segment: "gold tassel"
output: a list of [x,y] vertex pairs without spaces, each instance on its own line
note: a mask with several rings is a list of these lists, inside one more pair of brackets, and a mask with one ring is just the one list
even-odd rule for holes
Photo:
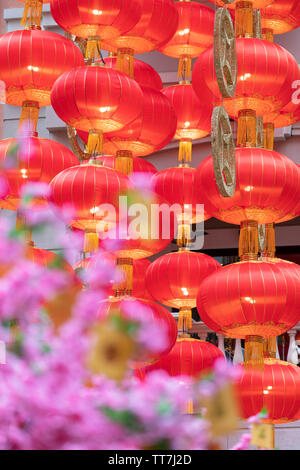
[[180,56],[179,60],[178,69],[178,78],[182,78],[185,80],[191,80],[192,60],[190,56]]
[[264,349],[264,357],[267,358],[276,358],[277,341],[277,337],[275,336],[276,337],[265,338],[264,341],[263,345]]
[[134,50],[129,48],[119,48],[117,52],[116,69],[128,75],[132,78],[134,78]]
[[117,151],[116,156],[115,165],[115,169],[119,171],[124,174],[129,175],[133,172],[133,156],[131,151],[127,151],[121,150],[122,151]]
[[90,130],[88,138],[88,142],[86,148],[86,153],[90,154],[91,155],[99,154],[103,153],[103,135],[102,131]]
[[275,256],[276,249],[275,242],[275,233],[274,224],[272,223],[267,223],[269,224],[265,224],[265,235],[263,251],[261,253],[262,257],[274,258]]
[[253,26],[253,9],[252,2],[248,1],[240,1],[236,3],[235,16],[235,32],[236,38],[252,38],[254,33]]
[[192,328],[192,313],[190,308],[182,307],[179,311],[178,326],[178,330],[181,330],[186,331],[191,328]]
[[264,148],[269,150],[273,150],[274,146],[274,124],[272,123],[265,123],[264,126]]
[[117,265],[123,273],[124,275],[124,280],[118,285],[116,291],[117,289],[118,296],[127,295],[131,295],[133,286],[133,259],[129,258],[119,258],[117,261]]
[[180,140],[179,147],[179,153],[178,158],[179,162],[191,162],[192,156],[192,139],[183,139],[185,140]]
[[246,336],[245,341],[245,369],[256,368],[254,369],[259,369],[264,370],[264,341],[263,337],[256,335],[249,335],[251,336]]
[[256,116],[256,112],[252,110],[241,110],[238,115],[237,138],[237,147],[256,147],[257,137],[256,139],[257,125]]
[[41,0],[26,0],[24,8],[24,11],[23,16],[21,20],[21,26],[26,27],[36,26],[40,26],[41,25],[41,21],[43,5],[43,1]]
[[87,230],[84,234],[84,243],[83,252],[86,253],[92,253],[96,251],[97,251],[99,244],[99,240],[98,236],[96,232],[92,232]]
[[182,248],[186,247],[190,244],[191,240],[191,229],[190,224],[186,223],[179,223],[178,225],[177,238],[177,246]]
[[258,256],[259,247],[258,230],[258,225],[256,221],[243,221],[241,223],[239,239],[239,255],[241,260],[257,260]]
[[29,123],[31,127],[31,130],[33,135],[35,134],[37,130],[37,126],[39,115],[39,103],[35,101],[23,101],[22,106],[21,113],[19,121],[19,132],[25,123]]
[[274,36],[273,31],[272,29],[264,28],[262,31],[262,39],[266,40],[270,42],[274,42]]
[[101,45],[100,38],[95,36],[96,37],[89,37],[87,41],[85,56],[86,59],[93,60],[101,58]]

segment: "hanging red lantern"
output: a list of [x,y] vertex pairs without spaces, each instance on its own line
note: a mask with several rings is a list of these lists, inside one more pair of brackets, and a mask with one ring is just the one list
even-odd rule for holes
[[178,226],[178,236],[177,240],[179,246],[184,246],[191,241],[191,234],[190,228],[191,224],[202,222],[210,217],[208,213],[203,209],[204,212],[198,210],[198,205],[203,203],[200,193],[197,189],[195,181],[197,170],[185,165],[180,167],[168,168],[157,173],[152,179],[155,192],[165,199],[171,204],[176,215]]
[[193,89],[191,83],[182,82],[183,83],[165,88],[163,92],[174,107],[177,118],[177,126],[174,138],[180,140],[179,149],[179,161],[183,161],[190,162],[192,154],[192,140],[200,139],[210,134],[211,128],[211,117],[213,109],[210,92],[207,96],[204,92],[200,100]]
[[142,0],[142,13],[140,19],[135,26],[120,37],[109,39],[103,43],[103,48],[112,52],[116,52],[121,49],[131,49],[134,54],[146,53],[157,49],[168,41],[173,35],[178,25],[178,12],[172,0]]
[[117,69],[127,73],[133,77],[133,60],[134,54],[144,53],[152,51],[157,49],[168,41],[173,35],[176,30],[178,23],[178,13],[173,0],[141,0],[142,12],[140,19],[134,27],[121,36],[107,40],[103,44],[103,48],[116,54],[117,58]]
[[27,120],[31,120],[35,131],[40,107],[46,106],[50,105],[50,95],[52,86],[58,77],[65,72],[77,66],[84,65],[84,61],[81,53],[78,47],[69,40],[58,34],[49,31],[33,30],[23,30],[10,32],[0,36],[0,52],[1,72],[0,77],[3,87],[1,87],[1,100],[10,105],[22,106],[21,121]]
[[110,236],[113,240],[119,242],[120,246],[115,252],[115,255],[120,259],[132,260],[148,258],[161,251],[168,246],[175,236],[177,228],[176,222],[170,209],[170,205],[167,201],[156,194],[152,194],[149,198],[140,197],[136,202],[143,205],[147,213],[145,220],[142,219],[140,228],[137,232],[136,236],[132,236],[130,229],[130,221],[128,222],[127,229],[124,227],[119,230],[119,226]]
[[158,361],[143,368],[137,369],[134,374],[142,379],[146,376],[145,375],[155,370],[164,370],[171,376],[187,376],[197,378],[201,374],[209,372],[212,368],[215,361],[220,358],[224,358],[224,356],[220,349],[208,342],[190,338],[178,338],[172,350]]
[[265,8],[261,9],[261,18],[262,30],[263,38],[268,40],[273,41],[273,34],[282,34],[290,31],[296,28],[300,25],[300,6],[298,0],[277,0],[272,4]]
[[91,160],[89,163],[69,168],[58,174],[51,182],[51,189],[52,193],[51,198],[54,203],[60,207],[67,203],[73,205],[76,213],[76,218],[70,225],[85,231],[85,244],[84,251],[89,252],[95,251],[98,245],[98,236],[96,232],[108,231],[118,223],[119,219],[119,198],[122,194],[126,194],[130,186],[128,178],[126,176],[115,170],[102,166]]
[[92,154],[96,151],[102,154],[102,144],[103,132],[106,133],[122,129],[126,125],[132,122],[141,114],[143,105],[143,94],[140,87],[135,80],[116,70],[97,65],[87,66],[74,69],[62,75],[55,83],[52,89],[51,98],[52,106],[60,118],[69,125],[83,131],[89,132],[87,152]]
[[[141,351],[136,360],[141,361],[152,361],[160,359],[172,349],[176,341],[177,335],[177,327],[175,319],[168,310],[156,303],[150,300],[141,299],[128,296],[121,297],[123,298],[113,297],[101,302],[99,306],[99,321],[100,321],[117,312],[122,316],[127,317],[126,310],[130,308],[136,312],[137,316],[140,309],[142,316],[143,314],[143,308],[148,308],[149,313],[153,319],[161,323],[162,327],[166,329],[167,335],[167,342],[163,351],[159,354],[154,354],[151,356],[143,356]],[[136,319],[138,320],[138,315]]]
[[169,143],[175,133],[176,125],[176,116],[173,108],[167,97],[159,91],[146,87],[141,86],[143,97],[143,105],[141,114],[128,125],[112,133],[106,133],[103,145],[103,149],[106,154],[116,154],[116,168],[120,171],[130,174],[133,169],[132,157],[144,156],[148,155],[162,148]]
[[140,0],[127,0],[124,2],[121,0],[94,0],[87,2],[84,0],[77,0],[75,4],[73,0],[51,0],[51,12],[54,19],[63,29],[74,35],[88,40],[86,55],[87,58],[99,57],[101,48],[101,41],[120,36],[133,28],[139,20],[141,16],[141,4]]
[[[72,309],[75,304],[77,296],[80,292],[82,288],[82,284],[76,276],[72,268],[65,260],[63,263],[63,268],[65,273],[68,277],[68,286],[62,290],[58,291],[54,298],[48,301],[43,307],[45,309],[52,321],[55,329],[57,329],[72,317]],[[32,262],[50,269],[52,268],[50,267],[59,261],[58,255],[50,251],[38,248],[32,246],[28,246],[26,256]]]
[[193,71],[193,88],[200,98],[203,93],[203,85],[213,93],[216,105],[222,103],[231,117],[238,118],[238,125],[237,146],[256,147],[256,117],[268,114],[281,109],[290,101],[292,87],[299,74],[299,67],[294,57],[283,48],[273,43],[259,39],[250,38],[236,40],[237,56],[237,64],[238,76],[234,98],[222,98],[217,82],[214,64],[214,55],[212,47],[203,53],[196,62]]
[[18,0],[20,1],[24,3],[25,3],[24,9],[24,13],[21,21],[21,25],[26,26],[40,26],[41,22],[42,13],[43,5],[50,2],[50,0]]
[[[239,148],[235,150],[236,158],[236,189],[233,197],[225,198],[221,196],[214,176],[213,161],[212,157],[206,158],[198,167],[196,179],[196,187],[207,211],[213,216],[225,222],[241,225],[240,246],[240,256],[258,251],[258,243],[257,224],[277,223],[284,218],[288,220],[295,217],[295,208],[299,200],[300,182],[300,174],[297,165],[285,156],[274,151],[258,148]],[[253,250],[248,251],[252,246]]]
[[149,267],[146,274],[146,284],[149,291],[154,298],[161,303],[167,306],[179,309],[179,315],[178,328],[182,330],[185,326],[187,330],[192,327],[192,316],[191,309],[196,307],[197,294],[201,283],[206,277],[220,269],[221,265],[213,258],[202,253],[187,251],[181,251],[173,253],[168,253],[155,260]]
[[159,49],[162,53],[168,56],[178,58],[179,60],[178,76],[185,80],[189,80],[191,76],[191,71],[192,59],[197,57],[204,51],[213,44],[214,22],[214,12],[209,8],[196,2],[188,0],[183,0],[174,4],[178,12],[179,21],[177,29],[175,33],[172,37],[164,46]]
[[[5,166],[10,157],[10,152],[12,148],[19,146],[15,157],[17,162],[17,168],[8,168],[3,171],[9,184],[9,194],[1,203],[1,208],[12,210],[17,210],[20,200],[20,189],[29,182],[44,182],[48,183],[59,173],[65,169],[79,164],[77,157],[66,147],[56,141],[34,137],[28,137],[16,139],[11,138],[0,141],[0,163]],[[36,203],[47,203],[41,200]]]
[[264,361],[264,370],[250,369],[244,369],[240,378],[236,385],[237,397],[241,414],[245,420],[261,412],[264,407],[267,411],[268,417],[264,419],[264,422],[275,424],[286,423],[300,419],[300,369],[296,366],[290,363],[267,357]]
[[200,286],[197,302],[202,321],[215,331],[229,337],[246,339],[246,362],[256,352],[258,357],[263,358],[263,339],[281,335],[290,329],[299,321],[300,277],[296,272],[296,266],[290,267],[289,263],[278,263],[276,259],[270,258],[266,261],[245,261],[226,266],[205,279]]
[[[162,90],[163,86],[162,80],[160,76],[152,66],[134,57],[133,64],[133,73],[132,75],[137,82],[140,86],[153,88],[158,91]],[[105,57],[104,60],[105,66],[109,68],[118,69],[117,57]]]

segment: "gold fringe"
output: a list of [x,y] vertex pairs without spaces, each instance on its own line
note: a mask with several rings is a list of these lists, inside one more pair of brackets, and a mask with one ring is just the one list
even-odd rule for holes
[[264,28],[262,31],[262,37],[263,39],[268,41],[270,42],[274,42],[274,36],[273,31],[272,29]]
[[186,331],[191,328],[192,328],[192,313],[190,308],[182,307],[179,311],[178,326],[178,330],[181,330]]
[[253,23],[253,7],[251,1],[241,1],[236,3],[235,16],[235,32],[236,38],[249,38],[253,37],[254,32]]
[[117,52],[116,69],[128,75],[132,78],[134,78],[134,50],[129,48],[119,48]]
[[37,126],[39,115],[39,103],[35,101],[23,101],[22,106],[21,113],[19,121],[19,131],[21,130],[22,126],[26,123],[30,123],[32,133],[35,134],[37,130]]
[[273,258],[275,257],[276,248],[275,243],[275,231],[274,224],[272,223],[267,223],[269,224],[265,224],[265,237],[263,250],[260,254],[264,257]]
[[245,369],[256,368],[254,369],[259,369],[264,370],[264,341],[263,337],[255,335],[246,336],[245,341]]
[[272,123],[265,123],[264,126],[264,148],[269,150],[273,150],[274,148],[274,124]]
[[241,223],[239,239],[239,255],[242,260],[251,260],[249,259],[256,260],[258,257],[259,246],[258,231],[258,225],[256,221],[243,221]]
[[97,251],[99,244],[99,240],[98,236],[96,232],[85,231],[84,236],[84,243],[83,252],[86,253],[92,253],[96,251]]
[[178,158],[179,162],[191,162],[192,156],[192,140],[190,139],[183,139],[185,140],[180,140],[179,147],[179,153]]
[[100,38],[95,36],[96,37],[89,37],[87,43],[85,55],[85,58],[89,60],[93,60],[101,58],[101,43]]
[[43,5],[43,1],[41,0],[26,0],[26,3],[25,3],[23,16],[21,20],[21,26],[26,27],[36,26],[40,26],[41,25],[41,21]]
[[177,238],[177,246],[181,248],[185,248],[186,247],[190,244],[191,240],[191,228],[190,224],[186,223],[179,223],[178,225]]
[[90,130],[88,138],[88,141],[86,149],[86,153],[90,154],[91,155],[99,154],[103,153],[103,135],[102,131]]
[[133,156],[131,151],[127,151],[121,150],[122,151],[117,151],[116,156],[115,165],[115,169],[119,171],[124,174],[129,175],[133,172]]
[[257,127],[256,116],[256,112],[252,110],[241,110],[238,115],[237,138],[237,147],[256,147],[257,138],[256,137]]
[[263,343],[264,355],[265,358],[276,358],[277,341],[277,337],[275,336],[276,337],[265,338]]
[[178,78],[182,78],[185,80],[190,80],[191,78],[192,64],[192,60],[190,56],[180,56],[179,60],[178,69]]
[[124,275],[124,280],[118,285],[116,291],[117,289],[118,296],[127,295],[131,295],[133,286],[133,259],[129,258],[119,258],[117,261],[117,265]]

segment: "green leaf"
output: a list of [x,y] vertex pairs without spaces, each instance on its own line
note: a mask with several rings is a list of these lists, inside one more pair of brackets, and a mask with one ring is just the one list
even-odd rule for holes
[[137,415],[132,412],[128,410],[116,410],[106,406],[100,407],[100,409],[110,420],[114,422],[122,425],[128,429],[135,432],[143,432],[144,428]]

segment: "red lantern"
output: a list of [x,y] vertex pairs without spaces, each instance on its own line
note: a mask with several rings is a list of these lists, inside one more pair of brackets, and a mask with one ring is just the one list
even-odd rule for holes
[[213,216],[228,223],[239,224],[245,221],[255,221],[259,224],[273,223],[278,222],[284,217],[291,219],[294,215],[294,209],[299,199],[300,183],[300,175],[298,167],[287,157],[274,151],[258,148],[236,148],[236,165],[237,175],[236,190],[233,197],[225,198],[220,195],[214,175],[212,156],[207,158],[198,166],[196,181],[196,185],[208,212]]
[[204,212],[198,210],[198,205],[203,203],[200,193],[197,189],[195,179],[197,171],[193,168],[186,166],[169,168],[156,173],[152,180],[155,192],[168,201],[171,205],[176,215],[178,226],[178,244],[185,247],[185,241],[191,241],[190,225],[194,223],[198,223],[202,222],[210,217],[208,213],[204,210]]
[[109,230],[117,224],[119,220],[119,197],[123,194],[127,193],[129,186],[129,181],[127,177],[118,171],[97,164],[92,161],[87,164],[72,167],[59,173],[51,182],[52,197],[52,201],[60,207],[67,203],[72,204],[76,212],[76,218],[70,225],[85,231],[86,239],[85,251],[89,252],[94,251],[98,243],[98,238],[96,231],[100,232]]
[[[298,64],[292,55],[283,48],[268,41],[252,38],[242,39],[236,39],[238,79],[234,98],[225,98],[223,103],[229,115],[239,119],[237,146],[242,145],[247,128],[247,146],[256,146],[256,116],[265,115],[280,109],[290,101],[293,82],[297,79],[299,72]],[[203,93],[203,84],[213,93],[216,105],[222,103],[223,101],[216,78],[214,63],[213,47],[201,54],[194,67],[193,74],[193,88],[200,98]]]
[[21,120],[31,119],[36,128],[36,124],[38,117],[39,107],[50,105],[50,95],[52,86],[58,77],[65,72],[77,66],[84,65],[84,61],[81,53],[78,47],[69,40],[58,34],[49,31],[33,30],[23,30],[10,32],[0,37],[0,49],[1,77],[3,88],[1,86],[1,100],[10,105],[23,106]]
[[[134,57],[133,64],[133,73],[132,75],[137,82],[140,86],[153,88],[158,91],[162,90],[163,86],[162,80],[160,76],[153,67],[146,63]],[[116,57],[108,57],[104,58],[105,66],[109,68],[118,69],[118,62]]]
[[141,114],[133,121],[122,129],[106,134],[103,145],[103,150],[108,154],[116,154],[116,168],[123,172],[123,161],[127,164],[129,159],[130,165],[130,169],[127,173],[132,172],[132,157],[145,156],[150,154],[162,148],[169,143],[175,133],[176,125],[176,117],[175,112],[169,100],[159,91],[146,87],[141,87],[143,94],[143,106]]
[[89,58],[99,57],[99,52],[102,40],[109,40],[114,37],[120,36],[133,28],[139,20],[141,16],[141,4],[140,0],[127,0],[124,2],[121,0],[94,0],[86,2],[86,0],[77,0],[75,4],[73,0],[51,0],[51,12],[54,19],[63,29],[76,36],[88,39],[87,56]]
[[[20,199],[20,189],[28,182],[44,182],[48,183],[59,173],[65,169],[79,164],[77,157],[66,147],[56,141],[34,137],[20,139],[7,139],[0,141],[0,161],[4,167],[6,162],[9,158],[11,148],[17,145],[21,145],[17,152],[16,157],[18,164],[18,168],[7,168],[4,172],[9,185],[9,193],[5,200],[1,201],[1,207],[6,209],[17,210]],[[36,201],[42,203],[47,201]]]
[[190,79],[191,73],[191,66],[192,58],[196,58],[205,50],[213,44],[214,20],[214,12],[209,8],[196,2],[186,0],[175,3],[179,18],[179,23],[176,31],[173,37],[159,50],[164,54],[171,57],[179,58],[179,63],[178,76],[186,80]]
[[160,354],[154,355],[151,357],[144,357],[140,355],[136,359],[140,361],[143,360],[152,361],[157,360],[169,352],[173,347],[176,341],[177,335],[177,327],[176,322],[172,315],[168,310],[156,303],[150,300],[138,299],[129,296],[125,296],[121,298],[116,297],[108,299],[100,303],[99,314],[99,320],[101,320],[115,312],[118,311],[121,315],[126,317],[127,315],[123,307],[134,309],[136,312],[141,311],[141,316],[143,313],[143,309],[148,307],[148,311],[154,320],[161,322],[162,326],[167,329],[167,343],[165,349]]
[[300,6],[298,0],[275,0],[274,3],[261,10],[261,15],[262,31],[264,39],[273,40],[273,34],[282,34],[292,30],[296,28],[300,25]]
[[132,54],[146,53],[157,49],[167,42],[173,35],[176,30],[178,23],[178,12],[172,0],[142,0],[142,12],[141,17],[135,26],[120,37],[107,40],[103,44],[103,48],[109,51],[114,52],[131,49]]
[[244,369],[241,377],[236,386],[237,396],[242,417],[246,419],[257,414],[264,408],[267,410],[268,416],[264,421],[268,423],[277,424],[286,423],[300,419],[300,369],[296,366],[290,363],[271,358],[264,359],[264,369],[263,371],[252,368],[248,370]]
[[295,264],[291,269],[290,263],[278,263],[276,259],[269,259],[265,261],[248,261],[233,264],[222,268],[204,280],[200,286],[197,301],[197,307],[201,313],[201,319],[213,330],[226,336],[238,338],[249,338],[258,336],[267,338],[280,335],[292,328],[299,320],[300,314],[299,310],[300,294],[300,277],[295,270],[300,270]]
[[[66,275],[68,275],[68,286],[58,292],[55,297],[47,302],[43,307],[49,315],[53,323],[55,329],[57,329],[72,317],[72,309],[76,301],[77,296],[82,289],[82,285],[76,276],[71,266],[64,262],[63,267]],[[27,249],[26,257],[32,262],[48,268],[50,269],[53,264],[58,261],[58,257],[54,252],[30,246]]]
[[143,368],[136,370],[136,375],[143,379],[145,375],[155,370],[165,370],[170,376],[184,376],[197,377],[201,374],[210,370],[217,359],[222,358],[224,359],[224,356],[220,349],[210,343],[191,338],[178,338],[172,350],[158,361]]
[[102,67],[98,65],[76,68],[62,75],[54,84],[51,95],[51,101],[55,111],[61,119],[71,126],[83,131],[89,131],[88,153],[102,152],[102,133],[119,130],[136,119],[142,113],[143,99],[143,94],[137,82],[126,75],[111,68]]
[[146,276],[146,284],[149,291],[156,300],[163,304],[180,310],[179,317],[178,328],[181,329],[185,326],[190,329],[192,325],[192,318],[191,309],[196,307],[196,299],[200,284],[206,277],[220,269],[221,265],[213,258],[202,253],[186,251],[178,251],[180,252],[166,254],[157,259],[149,266]]
[[182,84],[171,86],[164,89],[163,92],[174,107],[177,118],[177,126],[175,135],[175,139],[180,140],[179,153],[179,161],[191,161],[192,147],[192,140],[200,139],[210,134],[211,127],[212,101],[210,101],[211,93],[205,96],[204,92],[200,100],[194,91],[190,83],[182,83]]
[[131,232],[130,219],[126,227],[124,222],[118,227],[110,233],[110,238],[119,243],[119,247],[114,251],[117,258],[127,260],[125,261],[147,258],[161,251],[168,246],[175,236],[177,227],[173,214],[167,201],[156,194],[151,194],[151,197],[141,195],[135,202],[142,205],[146,209],[145,220],[142,215],[141,224],[138,225],[136,234]]
[[50,2],[50,0],[18,0],[20,1],[24,3],[25,3],[23,17],[21,21],[21,25],[26,26],[40,26],[42,13],[43,5]]

